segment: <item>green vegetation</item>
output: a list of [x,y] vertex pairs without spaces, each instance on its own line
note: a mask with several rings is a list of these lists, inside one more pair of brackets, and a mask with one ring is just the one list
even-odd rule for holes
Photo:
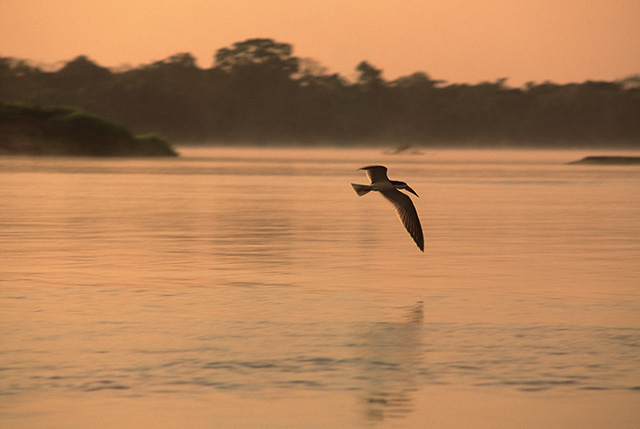
[[[640,148],[640,75],[613,82],[586,82],[561,85],[549,82],[528,84],[521,88],[508,87],[505,79],[473,85],[445,83],[420,72],[391,81],[385,81],[382,70],[365,61],[356,66],[357,80],[350,82],[338,74],[328,74],[316,61],[294,57],[292,45],[267,39],[251,39],[217,50],[212,68],[199,68],[192,54],[182,53],[134,69],[114,71],[97,65],[85,56],[75,58],[57,71],[46,71],[13,58],[0,58],[0,92],[4,100],[43,105],[71,105],[116,120],[139,133],[159,132],[175,141],[235,143],[314,143],[361,144],[382,143],[432,145],[588,146],[597,147],[623,146]],[[118,132],[105,130],[114,137]],[[78,134],[85,125],[78,124]]]
[[77,109],[62,107],[47,107],[18,104],[0,104],[0,153],[7,154],[95,156],[173,156],[177,155],[166,141],[157,136],[134,136],[124,126]]

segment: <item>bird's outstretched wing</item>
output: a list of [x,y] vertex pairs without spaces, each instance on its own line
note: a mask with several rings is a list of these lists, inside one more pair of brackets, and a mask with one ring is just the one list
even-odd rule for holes
[[397,190],[393,189],[391,190],[386,190],[381,192],[383,196],[393,204],[397,214],[403,224],[413,239],[420,250],[424,252],[424,238],[419,218],[414,205],[409,196]]
[[383,166],[379,165],[375,165],[373,166],[369,166],[360,168],[360,170],[365,170],[366,173],[371,182],[371,183],[380,182],[384,182],[389,180],[387,176],[387,168]]

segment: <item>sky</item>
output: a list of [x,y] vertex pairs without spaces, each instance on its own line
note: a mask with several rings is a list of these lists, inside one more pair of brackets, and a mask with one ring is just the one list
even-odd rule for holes
[[453,83],[475,83],[506,78],[509,86],[520,86],[527,82],[583,82],[587,80],[615,80],[640,73],[640,0],[262,0],[0,0],[0,56],[30,60],[34,64],[52,67],[84,54],[100,65],[111,68],[134,67],[167,58],[177,53],[188,52],[196,57],[201,68],[211,67],[216,50],[252,38],[270,38],[293,45],[295,57],[314,59],[331,71],[353,80],[357,64],[364,60],[383,71],[383,77],[389,81],[421,70],[432,78]]

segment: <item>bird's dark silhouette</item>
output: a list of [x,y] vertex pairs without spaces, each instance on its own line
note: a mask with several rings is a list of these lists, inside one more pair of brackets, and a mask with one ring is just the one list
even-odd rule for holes
[[364,170],[371,182],[369,185],[351,184],[358,195],[362,196],[371,191],[379,191],[386,199],[392,203],[398,216],[420,250],[424,252],[424,239],[421,224],[416,209],[409,196],[398,190],[403,189],[417,196],[419,195],[404,182],[400,181],[390,180],[387,176],[387,167],[379,165],[361,167],[360,170]]

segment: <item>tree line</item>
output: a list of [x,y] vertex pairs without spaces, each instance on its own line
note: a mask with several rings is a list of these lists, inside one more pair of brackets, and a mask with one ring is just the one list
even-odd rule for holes
[[591,81],[570,84],[530,83],[520,88],[509,87],[504,79],[476,84],[448,84],[421,71],[389,82],[383,78],[383,72],[365,60],[356,66],[356,81],[350,81],[338,74],[330,74],[315,61],[294,56],[292,45],[268,39],[250,39],[218,50],[211,68],[200,68],[190,53],[180,53],[159,61],[126,70],[113,70],[100,66],[86,56],[79,56],[55,71],[46,71],[23,60],[0,56],[0,101],[25,103],[46,106],[55,105],[74,106],[121,123],[138,133],[159,133],[177,142],[326,143],[344,144],[369,143],[408,143],[430,145],[440,144],[581,146],[624,145],[640,148],[640,75],[617,81]]

